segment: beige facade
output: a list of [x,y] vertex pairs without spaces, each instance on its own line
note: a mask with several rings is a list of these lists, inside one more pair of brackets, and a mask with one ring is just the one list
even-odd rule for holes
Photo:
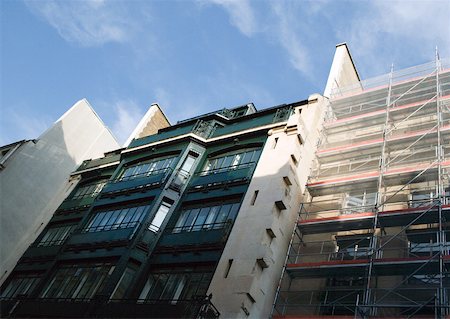
[[213,296],[212,301],[224,318],[267,318],[270,314],[275,293],[283,266],[285,255],[292,233],[294,223],[297,218],[301,198],[312,162],[312,155],[316,145],[326,100],[318,94],[313,96],[303,105],[295,107],[293,113],[287,121],[269,131],[269,135],[233,228],[209,289]]

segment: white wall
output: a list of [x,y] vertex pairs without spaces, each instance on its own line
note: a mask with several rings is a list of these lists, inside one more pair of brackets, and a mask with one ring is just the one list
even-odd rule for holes
[[[259,161],[231,233],[212,280],[208,293],[213,293],[212,302],[219,310],[222,318],[268,318],[270,314],[292,232],[298,215],[301,199],[309,173],[323,116],[326,100],[315,94],[310,104],[297,108],[286,125],[271,131]],[[286,205],[286,209],[280,211],[275,206],[275,202],[280,200]],[[263,269],[256,263],[261,257],[269,267]],[[233,262],[227,277],[224,276],[231,258]],[[259,191],[255,204],[251,205],[255,190]],[[276,237],[271,239],[266,229],[271,229]],[[288,186],[282,178],[287,176],[292,185]],[[297,134],[301,134],[304,143],[300,144]],[[291,154],[298,160],[296,165],[292,159]],[[243,308],[249,313],[248,317]]]
[[77,183],[76,179],[69,182],[69,174],[73,171],[86,159],[101,157],[104,152],[119,148],[119,144],[85,99],[79,101],[34,142],[30,141],[22,145],[4,164],[4,168],[0,173],[0,192],[1,196],[0,213],[0,269],[1,273],[0,284],[5,280],[29,245],[33,242],[48,222],[56,209]]

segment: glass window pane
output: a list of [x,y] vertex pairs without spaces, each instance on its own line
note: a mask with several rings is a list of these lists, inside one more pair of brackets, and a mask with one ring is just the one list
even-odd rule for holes
[[251,152],[245,152],[242,156],[242,158],[241,163],[244,164],[251,162],[253,151],[249,151]]
[[255,150],[253,153],[252,158],[252,162],[257,162],[259,158],[261,153],[261,149],[257,149],[259,150]]
[[226,204],[228,205],[223,205],[220,210],[219,214],[216,220],[216,224],[217,223],[214,228],[223,228],[228,216],[230,209],[232,205],[230,204]]
[[197,209],[192,209],[189,214],[185,221],[183,230],[185,230],[190,231],[200,210],[201,209],[195,208]]
[[[145,207],[143,206],[139,206],[141,207],[137,207],[135,214],[132,217],[131,221],[132,223],[136,223],[142,220],[143,216],[143,214]],[[135,225],[129,225],[132,227]]]
[[227,156],[225,157],[223,162],[222,163],[221,168],[223,168],[231,166],[232,162],[234,158],[234,157],[232,154],[231,156]]
[[198,231],[202,229],[203,225],[205,222],[209,212],[210,208],[211,207],[204,207],[203,209],[202,207],[195,221],[194,226],[192,230],[194,231]]
[[158,231],[164,220],[167,214],[170,209],[170,204],[166,203],[163,202],[160,206],[151,223],[148,229],[155,232]]
[[108,230],[112,228],[112,225],[114,225],[116,221],[118,216],[119,216],[121,210],[115,210],[110,212],[110,217],[105,225],[105,230]]
[[135,270],[128,267],[127,267],[115,289],[115,290],[112,295],[111,299],[119,299],[124,297],[126,291],[130,285],[136,271]]
[[128,227],[131,220],[137,209],[137,207],[132,207],[130,208],[124,208],[123,210],[125,213],[126,214],[124,218],[122,223],[121,228],[125,228]]
[[212,227],[213,226],[212,224],[214,223],[220,208],[220,206],[212,206],[210,210],[208,215],[205,221],[205,223],[204,228],[208,229]]
[[241,154],[236,154],[233,159],[232,165],[230,166],[235,166],[239,165],[242,158]]
[[169,279],[169,275],[167,274],[160,274],[157,278],[154,286],[150,294],[150,298],[148,299],[160,299],[161,296],[168,280]]
[[235,203],[234,205],[233,203],[227,219],[232,221],[236,218],[237,212],[238,214],[240,204],[239,203]]

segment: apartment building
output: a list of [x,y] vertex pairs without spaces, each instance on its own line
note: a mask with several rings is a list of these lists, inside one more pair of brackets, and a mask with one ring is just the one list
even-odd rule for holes
[[112,134],[91,107],[87,100],[83,99],[76,103],[49,128],[34,140],[25,140],[0,147],[0,270],[0,285],[4,282],[11,272],[22,255],[45,227],[55,211],[77,183],[76,179],[69,180],[69,174],[73,171],[86,159],[100,157],[106,152],[118,148],[119,145]]
[[310,99],[257,111],[253,104],[216,111],[167,126],[161,110],[153,110],[159,123],[156,130],[145,120],[140,123],[127,147],[106,153],[104,157],[85,161],[70,177],[79,180],[77,186],[57,209],[47,225],[22,257],[2,288],[2,315],[13,317],[215,317],[269,316],[281,270],[300,202],[297,194],[302,193],[308,174],[301,174],[303,168],[312,163],[312,153],[307,151],[316,144],[323,99],[317,95]]

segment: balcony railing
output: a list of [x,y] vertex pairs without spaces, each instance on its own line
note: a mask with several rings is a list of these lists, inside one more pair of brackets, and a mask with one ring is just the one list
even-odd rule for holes
[[220,315],[219,311],[213,305],[210,297],[202,296],[197,296],[188,300],[161,300],[109,299],[41,299],[21,298],[2,300],[2,317],[10,318],[31,317],[49,317],[58,318],[63,317],[86,318],[90,317],[111,318],[182,318],[209,319],[218,318]]
[[172,228],[167,228],[164,232],[162,237],[158,245],[160,248],[165,247],[188,246],[196,245],[196,246],[216,244],[224,244],[231,228],[232,223],[229,221],[226,222],[209,224],[199,225],[184,226]]
[[221,185],[226,182],[241,181],[245,181],[250,179],[254,168],[256,164],[255,162],[250,162],[252,163],[248,163],[214,169],[212,170],[202,171],[195,174],[190,184],[190,188],[193,189],[202,188],[207,185],[210,186]]
[[132,189],[141,189],[145,187],[159,186],[165,182],[172,172],[172,168],[165,168],[163,169],[157,170],[144,173],[145,174],[134,175],[121,179],[114,180],[107,183],[100,194],[105,194],[116,193]]

